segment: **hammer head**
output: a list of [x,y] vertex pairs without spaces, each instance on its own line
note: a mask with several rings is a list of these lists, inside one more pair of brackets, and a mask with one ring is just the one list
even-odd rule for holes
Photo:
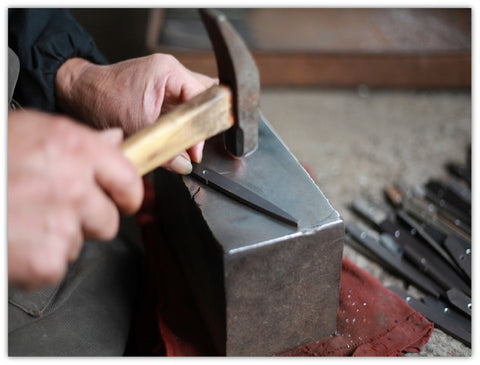
[[220,83],[230,86],[232,93],[232,103],[234,126],[225,133],[225,147],[233,156],[240,157],[247,155],[255,151],[258,146],[258,128],[260,117],[260,84],[258,70],[252,56],[244,42],[228,21],[225,15],[219,11],[203,8],[200,12],[213,47],[216,59]]

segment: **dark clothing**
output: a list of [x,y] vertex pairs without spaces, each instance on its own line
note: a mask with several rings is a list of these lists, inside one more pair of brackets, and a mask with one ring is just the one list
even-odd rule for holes
[[80,256],[69,268],[67,275],[58,285],[33,291],[25,291],[10,287],[9,292],[8,319],[8,356],[122,356],[125,352],[128,339],[134,306],[138,295],[139,265],[141,258],[138,252],[133,251],[131,245],[124,237],[118,237],[111,242],[85,242]]
[[55,93],[55,79],[57,71],[67,59],[75,57],[83,58],[98,64],[106,64],[106,59],[97,48],[92,38],[76,21],[67,9],[8,9],[8,46],[15,52],[19,59],[21,67],[17,86],[13,98],[24,107],[30,107],[52,112],[57,112]]

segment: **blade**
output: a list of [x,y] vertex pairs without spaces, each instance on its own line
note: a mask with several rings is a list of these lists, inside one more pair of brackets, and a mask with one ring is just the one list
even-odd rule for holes
[[357,242],[364,246],[372,253],[377,256],[379,260],[385,263],[411,283],[419,288],[436,297],[440,297],[442,290],[441,288],[422,272],[405,260],[402,254],[399,255],[398,251],[395,248],[392,253],[391,246],[387,247],[383,245],[365,230],[351,223],[346,223],[346,237],[352,237]]
[[249,189],[220,174],[219,174],[212,170],[198,164],[192,163],[193,167],[192,174],[195,178],[230,197],[250,207],[268,215],[278,220],[293,226],[298,227],[298,220],[274,204],[263,198]]
[[451,235],[448,235],[444,242],[444,245],[450,254],[451,254],[455,261],[461,268],[466,275],[471,279],[471,247],[464,248],[462,244],[458,239]]
[[471,317],[471,308],[472,304],[471,302],[471,298],[467,296],[463,293],[461,292],[457,289],[454,288],[447,291],[447,297],[450,303],[452,303],[456,308],[460,310],[464,313]]
[[390,234],[396,238],[397,242],[403,246],[405,255],[427,274],[431,277],[446,289],[457,288],[470,295],[470,287],[450,266],[441,256],[410,234],[410,232],[396,223],[389,220],[385,220],[380,227],[383,231]]
[[433,238],[421,224],[417,222],[412,218],[403,210],[398,210],[397,215],[403,223],[404,222],[410,229],[410,231],[414,230],[414,234],[421,237],[439,254],[453,267],[455,267],[455,264],[452,259],[448,254],[441,246],[438,241]]
[[353,202],[353,209],[358,213],[378,227],[382,232],[387,233],[394,237],[397,243],[402,246],[405,256],[410,260],[445,289],[457,288],[469,295],[471,290],[469,285],[455,272],[445,260],[432,249],[414,236],[409,231],[394,220],[388,218],[388,214],[377,205],[365,199],[358,199]]
[[409,295],[401,289],[394,286],[389,286],[388,289],[400,296],[414,309],[424,315],[430,321],[434,322],[435,326],[439,328],[448,334],[469,346],[471,346],[471,319],[462,316],[457,312],[449,308],[447,304],[437,299],[430,298],[426,297],[421,300],[417,300]]

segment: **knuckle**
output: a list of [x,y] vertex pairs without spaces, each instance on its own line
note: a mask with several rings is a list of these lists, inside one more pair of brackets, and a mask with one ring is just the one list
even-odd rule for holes
[[173,78],[177,77],[179,73],[182,74],[185,72],[185,68],[176,57],[170,54],[162,54],[158,53],[153,55],[153,62],[154,68],[161,70],[164,76],[169,78]]
[[49,262],[48,268],[44,272],[43,278],[46,283],[54,284],[61,280],[65,274],[67,267],[67,259],[55,254]]
[[46,230],[45,235],[47,244],[51,244],[46,248],[54,246],[55,252],[45,250],[46,254],[45,260],[54,263],[47,274],[48,278],[44,281],[55,282],[60,278],[66,270],[66,264],[78,258],[82,247],[84,238],[81,226],[80,218],[74,210],[63,206],[57,207],[53,212],[47,215]]
[[86,198],[87,192],[87,187],[86,183],[73,174],[65,174],[63,181],[63,187],[58,187],[65,190],[67,201],[71,203],[75,207],[76,207],[84,203]]
[[42,248],[42,252],[36,254],[32,254],[27,258],[26,269],[30,276],[36,278],[37,281],[46,284],[55,284],[62,278],[66,270],[66,261],[52,249],[50,243],[46,243]]
[[71,245],[76,243],[80,235],[79,225],[75,217],[71,214],[65,214],[61,220],[60,233],[61,237],[63,237],[66,242]]
[[126,190],[123,195],[126,196],[126,203],[124,208],[127,213],[136,212],[134,211],[138,210],[143,200],[143,194],[144,194],[142,181],[138,174],[134,168],[128,170],[128,173],[126,170],[125,184]]
[[135,166],[131,163],[127,161],[125,168],[123,170],[123,180],[124,184],[120,185],[126,189],[129,189],[139,184],[139,183],[141,179],[137,170]]
[[[82,179],[79,175],[71,173],[63,172],[54,180],[52,192],[55,201],[72,209],[78,209],[85,201],[88,189],[87,184],[84,180],[88,171],[84,170]],[[64,221],[71,218],[70,214],[65,215],[60,214],[56,214],[55,218]]]
[[154,62],[155,62],[160,65],[174,65],[179,63],[179,62],[174,56],[170,54],[157,53],[153,55],[152,55]]
[[84,146],[84,143],[82,143],[82,134],[78,133],[78,128],[70,121],[64,118],[58,117],[54,119],[53,126],[51,132],[51,136],[54,142],[64,151],[76,152]]

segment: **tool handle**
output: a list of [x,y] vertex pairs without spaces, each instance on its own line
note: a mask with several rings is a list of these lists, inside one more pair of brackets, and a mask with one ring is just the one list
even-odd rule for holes
[[137,168],[140,174],[143,175],[162,165],[183,151],[201,141],[211,137],[230,128],[234,122],[232,114],[231,92],[228,87],[215,85],[187,102],[182,104],[169,113],[162,116],[153,124],[144,128],[124,141],[121,147],[124,154]]

